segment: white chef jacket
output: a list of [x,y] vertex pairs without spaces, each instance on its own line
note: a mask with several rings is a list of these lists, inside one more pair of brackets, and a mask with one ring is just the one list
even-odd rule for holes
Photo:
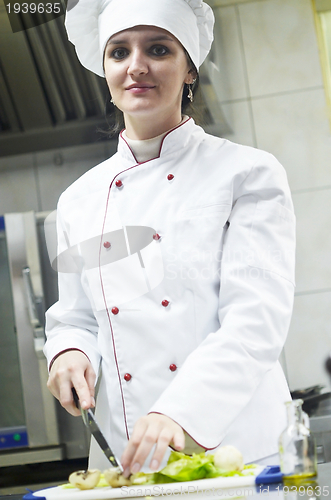
[[[171,416],[198,444],[209,450],[227,444],[237,446],[247,463],[276,453],[278,438],[285,426],[284,402],[291,397],[278,359],[288,332],[294,293],[295,218],[285,170],[273,156],[265,152],[208,135],[190,118],[164,136],[158,157],[139,164],[124,138],[120,135],[117,153],[82,176],[61,195],[57,209],[58,239],[59,301],[48,310],[46,324],[47,340],[45,353],[49,361],[65,349],[76,348],[87,354],[97,374],[102,358],[101,381],[97,404],[97,417],[104,433],[119,457],[122,453],[137,419],[151,411]],[[89,465],[101,467],[108,464],[93,445]]]

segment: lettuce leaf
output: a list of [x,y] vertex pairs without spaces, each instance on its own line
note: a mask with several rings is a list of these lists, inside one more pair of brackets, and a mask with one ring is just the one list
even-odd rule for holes
[[169,458],[167,466],[162,469],[158,474],[171,478],[172,481],[191,481],[208,477],[208,473],[213,460],[213,455],[197,454],[193,454],[193,456],[188,456],[178,452],[172,452]]
[[[227,471],[217,468],[214,464],[214,456],[210,454],[206,455],[205,453],[197,454],[189,456],[177,451],[173,451],[169,457],[167,465],[160,471],[151,475],[148,479],[148,484],[157,484],[171,482],[191,481],[206,478],[241,476],[247,475],[246,469],[253,468],[253,466],[244,466],[245,473],[237,471]],[[249,475],[254,473],[248,472]]]

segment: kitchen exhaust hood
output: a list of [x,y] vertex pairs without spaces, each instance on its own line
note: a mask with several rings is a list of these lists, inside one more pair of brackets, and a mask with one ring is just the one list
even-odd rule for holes
[[[21,15],[18,19],[22,24],[22,31],[13,34],[3,0],[0,0],[0,156],[4,156],[73,145],[94,141],[98,139],[97,129],[105,126],[104,112],[107,93],[105,81],[82,67],[77,59],[74,48],[67,40],[63,24],[63,16],[30,29],[24,30],[24,24],[28,19],[29,14]],[[38,14],[41,18],[44,14]]]

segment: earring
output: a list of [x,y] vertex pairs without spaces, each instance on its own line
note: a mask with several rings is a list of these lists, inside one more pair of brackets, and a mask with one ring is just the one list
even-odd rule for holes
[[192,104],[194,100],[193,90],[192,92],[192,90],[194,85],[196,81],[196,77],[195,80],[194,78],[191,84],[187,84],[188,86],[188,96],[187,96]]
[[192,90],[192,86],[193,86],[192,84],[188,84],[188,93],[187,97],[188,97],[191,103],[193,103],[194,99],[193,91]]
[[116,105],[113,98],[111,97],[110,101],[112,105],[113,104],[115,107]]

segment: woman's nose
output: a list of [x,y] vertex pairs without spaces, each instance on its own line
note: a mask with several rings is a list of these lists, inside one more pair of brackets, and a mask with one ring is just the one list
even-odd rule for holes
[[140,75],[145,74],[148,72],[148,66],[146,56],[142,51],[138,50],[132,52],[129,64],[128,70],[128,74],[136,76]]

